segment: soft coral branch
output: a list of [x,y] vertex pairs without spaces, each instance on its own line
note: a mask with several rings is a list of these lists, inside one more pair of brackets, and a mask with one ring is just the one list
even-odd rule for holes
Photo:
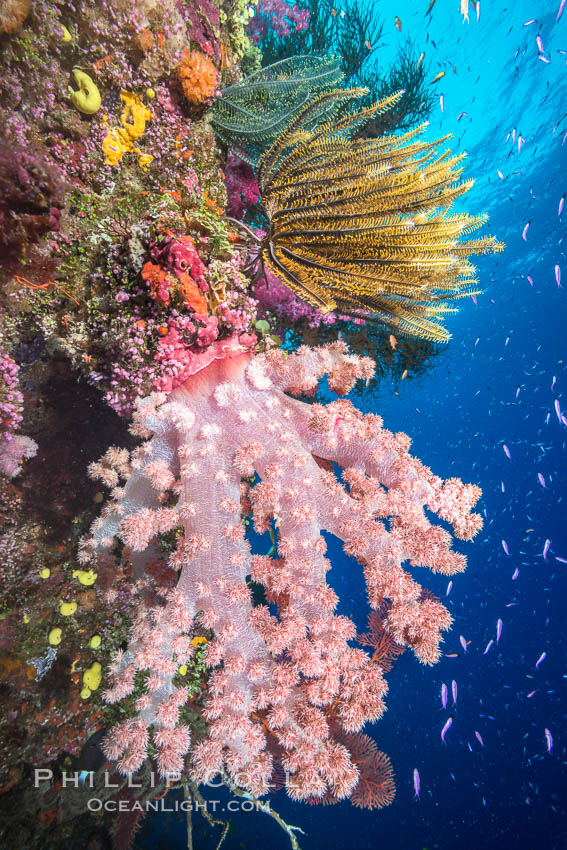
[[[464,557],[450,550],[450,534],[430,524],[424,507],[451,521],[460,535],[470,537],[481,524],[470,511],[480,492],[452,480],[445,484],[409,454],[409,438],[383,430],[381,417],[361,414],[347,401],[310,405],[289,396],[315,393],[320,378],[327,373],[330,389],[346,394],[358,378],[369,379],[374,369],[370,360],[349,355],[341,342],[313,350],[303,348],[288,357],[281,349],[264,355],[237,354],[208,363],[168,396],[156,396],[140,403],[133,430],[152,439],[136,454],[128,480],[82,547],[84,560],[101,555],[117,536],[151,564],[159,534],[179,528],[177,550],[169,562],[181,572],[175,588],[166,592],[162,602],[142,607],[133,625],[129,648],[114,666],[115,683],[106,698],[117,701],[132,691],[136,670],[146,673],[145,693],[138,701],[139,718],[127,721],[107,739],[107,756],[121,759],[121,770],[133,770],[146,754],[148,728],[152,730],[161,771],[179,770],[191,741],[178,716],[187,693],[172,682],[178,664],[187,656],[187,636],[198,612],[202,625],[214,633],[204,657],[211,670],[203,714],[208,724],[208,735],[191,747],[192,776],[200,782],[223,770],[240,786],[257,795],[268,791],[273,761],[266,747],[266,733],[274,737],[287,773],[287,790],[294,799],[350,796],[360,777],[347,749],[333,734],[331,722],[351,734],[382,715],[387,687],[381,667],[349,642],[356,636],[352,621],[334,613],[338,599],[325,577],[329,567],[323,529],[343,539],[345,550],[363,565],[371,607],[377,608],[389,599],[385,627],[400,645],[410,645],[420,660],[431,664],[438,658],[441,632],[450,626],[451,616],[439,602],[422,596],[422,589],[401,566],[405,560],[448,574],[464,569]],[[244,508],[251,511],[255,528],[262,533],[275,521],[278,532],[278,558],[251,555],[241,511],[242,479],[254,473],[261,480],[244,494]],[[116,481],[106,468],[119,463],[123,475],[130,469],[123,456],[108,452],[102,465],[92,471]],[[263,586],[267,599],[275,608],[254,604],[247,583],[248,576]],[[333,462],[344,469],[342,484],[331,470]]]

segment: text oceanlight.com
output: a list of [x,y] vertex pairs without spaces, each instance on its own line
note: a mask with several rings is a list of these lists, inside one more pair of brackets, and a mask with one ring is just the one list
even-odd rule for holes
[[[252,799],[232,799],[227,801],[198,799],[171,800],[162,795],[155,799],[131,800],[120,800],[94,796],[87,801],[88,811],[131,812],[137,811],[146,812],[167,812],[208,811],[214,813],[224,811],[228,812],[265,810],[269,808],[269,802]],[[178,773],[170,773],[163,777],[159,774],[152,772],[142,778],[130,773],[126,774],[121,782],[116,781],[116,774],[107,772],[96,774],[91,771],[61,772],[58,776],[62,788],[113,789],[120,789],[126,787],[132,789],[146,789],[154,787],[176,788],[183,777]],[[42,783],[51,781],[54,777],[53,771],[46,768],[34,769],[34,787],[39,787]],[[217,775],[202,783],[212,788],[222,787],[224,783]]]

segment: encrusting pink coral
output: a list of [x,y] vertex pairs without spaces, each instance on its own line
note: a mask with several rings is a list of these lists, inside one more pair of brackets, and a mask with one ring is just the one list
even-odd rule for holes
[[[348,645],[356,631],[351,619],[334,614],[338,599],[325,577],[330,568],[322,529],[343,540],[345,551],[362,563],[371,607],[378,608],[388,599],[385,627],[401,645],[409,645],[424,664],[438,660],[441,632],[451,626],[451,616],[442,604],[428,596],[401,565],[405,561],[448,575],[464,570],[465,557],[450,550],[451,535],[429,522],[424,507],[450,522],[457,536],[468,540],[481,528],[482,519],[471,511],[481,491],[454,478],[444,482],[408,453],[410,438],[384,430],[380,416],[364,415],[345,400],[310,405],[291,396],[315,394],[320,377],[327,373],[331,391],[347,394],[359,378],[369,380],[374,368],[371,360],[350,355],[342,342],[315,349],[302,348],[290,355],[280,349],[259,355],[228,347],[222,360],[206,357],[206,364],[168,395],[156,394],[139,402],[132,432],[152,440],[135,453],[127,483],[93,527],[93,536],[82,543],[82,561],[99,560],[102,573],[106,550],[117,536],[134,551],[137,571],[156,559],[156,534],[182,527],[170,565],[181,570],[175,587],[164,590],[165,603],[141,606],[133,625],[128,650],[113,663],[113,685],[105,697],[116,702],[133,691],[135,671],[147,673],[146,692],[138,702],[139,715],[122,723],[107,737],[106,752],[124,772],[136,770],[144,760],[151,731],[161,772],[179,771],[189,750],[193,779],[203,782],[222,770],[254,795],[268,792],[273,768],[265,733],[275,737],[287,775],[286,787],[293,799],[349,796],[357,784],[360,772],[332,729],[353,733],[382,716],[387,686],[379,664],[371,664],[365,651]],[[197,615],[201,624],[215,633],[204,654],[210,673],[203,714],[208,724],[207,736],[191,746],[188,730],[178,719],[188,691],[172,684],[176,670],[191,654],[188,637]],[[251,555],[241,512],[251,509],[255,530],[264,533],[274,520],[278,534],[277,557]],[[128,475],[123,455],[113,450],[93,472],[107,477],[114,459]],[[253,602],[246,577],[262,585],[271,608]],[[254,473],[260,478],[254,487],[241,480]],[[334,475],[333,463],[343,468],[342,482]]]

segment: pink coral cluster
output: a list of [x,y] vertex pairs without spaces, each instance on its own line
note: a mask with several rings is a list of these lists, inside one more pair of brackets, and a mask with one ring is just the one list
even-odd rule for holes
[[279,38],[284,37],[294,32],[300,32],[309,28],[310,14],[309,10],[280,0],[263,0],[257,13],[248,26],[248,35],[254,42],[260,42],[266,35],[268,31],[273,31]]
[[334,325],[337,320],[337,315],[334,311],[324,314],[316,308],[301,300],[275,275],[265,268],[263,275],[254,286],[254,295],[262,306],[274,313],[278,317],[285,318],[294,322],[305,320],[310,328],[316,328],[322,325]]
[[[343,540],[345,551],[362,564],[372,608],[389,599],[385,627],[401,645],[410,645],[422,663],[437,661],[442,631],[451,625],[451,616],[441,603],[429,597],[402,566],[404,561],[448,575],[465,569],[465,557],[450,550],[450,533],[428,522],[425,507],[453,525],[456,536],[469,540],[483,524],[471,511],[481,491],[454,478],[444,482],[409,454],[410,438],[385,430],[379,415],[364,415],[344,399],[326,405],[305,403],[292,396],[313,395],[324,373],[332,391],[347,394],[359,378],[368,380],[375,370],[371,360],[349,355],[343,342],[311,350],[305,347],[290,355],[280,349],[261,355],[228,350],[224,358],[210,360],[168,396],[157,394],[139,402],[132,432],[149,440],[133,453],[131,472],[122,454],[107,454],[104,473],[112,487],[118,482],[108,467],[127,477],[82,545],[81,558],[104,573],[106,552],[117,537],[134,552],[137,571],[155,563],[159,535],[178,528],[178,545],[168,564],[180,573],[175,587],[165,592],[165,602],[142,605],[132,627],[128,649],[113,661],[113,684],[105,697],[112,702],[131,694],[137,671],[146,674],[145,686],[136,706],[139,715],[118,725],[107,739],[106,754],[124,771],[135,771],[145,758],[151,733],[162,773],[181,771],[188,751],[194,780],[203,782],[222,770],[254,795],[268,792],[273,766],[266,736],[275,742],[293,799],[349,796],[359,781],[359,770],[339,737],[341,729],[351,734],[382,715],[387,687],[380,667],[362,650],[349,645],[356,632],[352,620],[334,613],[338,600],[325,578],[330,568],[323,529]],[[179,714],[188,692],[173,682],[175,671],[191,657],[190,633],[196,622],[214,634],[204,655],[211,672],[203,712],[208,728],[206,736],[193,744]],[[256,532],[277,528],[277,557],[253,555],[245,535],[244,514],[251,511]],[[269,606],[254,603],[246,577],[263,586]],[[335,475],[333,463],[342,468],[342,481]],[[260,482],[249,486],[254,473]]]
[[192,237],[188,236],[178,237],[166,236],[150,246],[150,257],[163,268],[178,275],[185,273],[189,274],[202,291],[207,291],[208,287],[205,277],[205,267],[196,250]]
[[14,433],[22,422],[23,396],[18,387],[18,374],[21,367],[4,351],[0,350],[0,473],[12,478],[18,474],[22,460],[36,456],[38,446],[34,440],[26,436]]
[[227,214],[238,219],[243,219],[245,207],[255,205],[260,199],[260,192],[256,178],[250,165],[239,158],[233,151],[229,151],[225,171],[225,179],[227,191]]

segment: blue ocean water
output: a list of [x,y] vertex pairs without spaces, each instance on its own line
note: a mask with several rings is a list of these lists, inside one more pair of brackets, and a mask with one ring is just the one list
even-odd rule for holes
[[[447,580],[423,571],[417,579],[445,600],[456,621],[444,644],[445,656],[435,668],[424,668],[407,652],[389,675],[388,711],[381,721],[366,730],[393,761],[398,792],[392,806],[380,811],[361,811],[346,803],[327,808],[295,804],[281,791],[272,798],[273,808],[307,834],[297,836],[302,850],[329,848],[417,850],[567,848],[567,768],[566,749],[567,641],[566,634],[567,572],[567,495],[566,428],[555,412],[555,401],[567,412],[567,306],[566,217],[557,210],[567,188],[567,11],[556,21],[560,0],[479,0],[480,19],[470,2],[469,23],[462,23],[459,0],[437,0],[426,18],[427,0],[380,0],[385,45],[375,56],[386,67],[408,35],[423,52],[431,80],[442,69],[446,75],[435,85],[436,105],[428,132],[430,138],[452,132],[451,149],[468,152],[464,177],[475,177],[475,185],[459,204],[466,211],[489,213],[488,231],[506,243],[505,253],[476,260],[484,293],[447,320],[453,336],[445,357],[418,382],[402,382],[398,395],[383,384],[379,402],[370,401],[364,410],[381,413],[389,430],[405,430],[413,439],[412,451],[442,477],[457,476],[482,486],[485,526],[474,542],[457,546],[468,555],[468,572],[456,577],[447,598]],[[367,610],[360,566],[345,557],[338,544],[332,548],[330,581],[341,597],[341,613],[352,614],[363,631]],[[237,812],[224,848],[289,848],[289,838],[262,813]],[[137,847],[187,847],[183,816],[173,814],[147,820]],[[216,831],[195,818],[194,847],[214,847]],[[441,710],[441,684],[458,683],[458,703]],[[415,799],[412,776],[416,767],[421,777],[421,798]],[[483,653],[502,619],[501,640]],[[443,744],[439,733],[449,715],[454,720]],[[229,797],[215,792],[221,817]],[[554,745],[549,753],[545,730],[550,731]],[[393,24],[396,15],[402,20],[401,33]]]

